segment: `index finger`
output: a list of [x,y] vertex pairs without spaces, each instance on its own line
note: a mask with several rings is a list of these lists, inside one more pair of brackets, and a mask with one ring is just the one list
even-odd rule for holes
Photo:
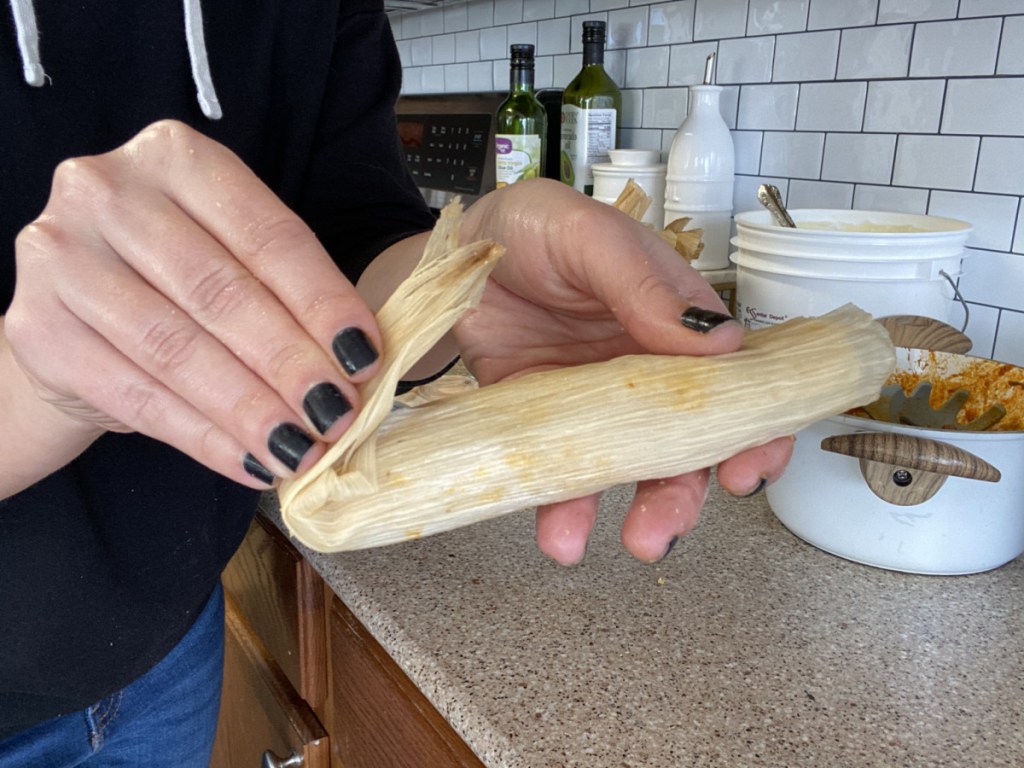
[[307,225],[229,149],[183,124],[165,120],[148,128],[123,147],[124,156],[142,171],[165,179],[165,194],[220,243],[277,297],[312,338],[325,349],[333,349],[341,364],[353,378],[367,379],[375,369],[371,361],[349,359],[350,339],[338,336],[355,328],[364,334],[373,349],[380,349],[381,339],[373,314],[348,280],[344,277]]

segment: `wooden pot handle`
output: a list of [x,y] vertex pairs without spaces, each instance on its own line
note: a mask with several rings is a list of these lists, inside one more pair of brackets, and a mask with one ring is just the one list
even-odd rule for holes
[[905,506],[920,504],[933,496],[949,476],[953,476],[989,482],[999,482],[1001,474],[997,468],[971,453],[948,443],[930,439],[894,433],[872,432],[828,436],[820,442],[823,450],[860,459],[861,472],[872,491],[881,498],[894,504]]

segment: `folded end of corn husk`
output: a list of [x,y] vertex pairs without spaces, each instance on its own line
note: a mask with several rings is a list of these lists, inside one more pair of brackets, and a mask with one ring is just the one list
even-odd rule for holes
[[278,489],[283,519],[290,528],[293,516],[319,507],[337,496],[371,492],[376,485],[370,450],[361,462],[352,462],[352,456],[359,446],[373,439],[374,432],[392,409],[397,386],[403,375],[448,332],[459,318],[479,301],[490,273],[504,252],[503,248],[488,240],[458,246],[458,235],[464,208],[457,199],[443,209],[416,268],[399,286],[376,316],[382,339],[382,367],[378,375],[361,388],[363,408],[351,427],[312,468],[296,479],[283,482]]

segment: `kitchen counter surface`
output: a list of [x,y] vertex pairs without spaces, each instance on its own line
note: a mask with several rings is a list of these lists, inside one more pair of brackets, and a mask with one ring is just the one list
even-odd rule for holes
[[772,516],[764,496],[738,500],[715,488],[698,527],[661,563],[647,566],[632,559],[618,542],[618,529],[631,489],[609,491],[584,564],[564,569],[545,559],[534,547],[532,513],[522,513],[424,540],[368,551],[328,555],[305,552],[313,565],[487,765],[496,767],[757,766],[832,768],[874,766],[1020,766],[1024,760],[1024,558],[985,575],[931,578],[889,572],[838,559],[798,540]]

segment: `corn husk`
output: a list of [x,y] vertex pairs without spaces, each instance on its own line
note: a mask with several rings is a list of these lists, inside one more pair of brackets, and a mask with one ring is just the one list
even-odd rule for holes
[[[636,355],[588,365],[539,372],[478,389],[467,389],[420,406],[390,411],[392,383],[376,385],[358,422],[315,468],[280,490],[282,518],[292,533],[307,546],[323,551],[359,549],[419,538],[541,504],[583,496],[617,484],[668,476],[714,465],[737,452],[795,432],[820,419],[874,400],[894,365],[894,351],[886,331],[866,313],[849,305],[819,318],[799,319],[748,333],[740,351],[713,357]],[[398,321],[423,308],[397,309],[404,299],[396,293],[396,311],[381,311],[379,319],[391,355],[413,340],[417,327],[397,329]],[[440,271],[420,285],[426,296],[435,278],[441,296],[454,281]],[[397,368],[411,364],[409,354]],[[402,375],[390,372],[388,383]]]

